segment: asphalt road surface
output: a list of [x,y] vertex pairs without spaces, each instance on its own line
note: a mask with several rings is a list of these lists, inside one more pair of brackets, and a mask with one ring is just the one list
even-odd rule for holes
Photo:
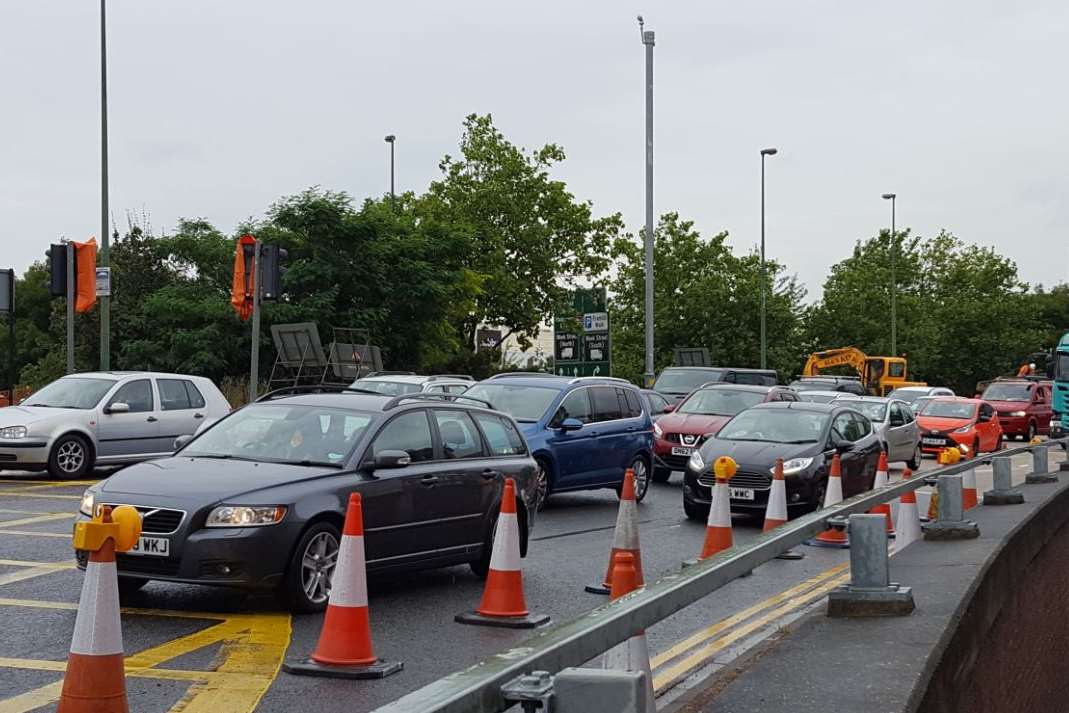
[[[279,609],[272,597],[204,587],[152,583],[124,602],[123,623],[130,708],[140,713],[277,711],[306,710],[311,700],[320,713],[365,712],[531,636],[531,632],[454,624],[453,615],[477,606],[483,585],[465,566],[370,582],[372,634],[378,656],[404,661],[404,671],[381,681],[349,681],[291,676],[278,670],[282,660],[304,658],[316,647],[322,616],[290,616]],[[0,632],[0,713],[55,710],[83,577],[73,566],[70,537],[72,516],[87,481],[63,483],[28,474],[0,473]],[[695,685],[743,651],[779,631],[814,606],[848,575],[846,551],[804,547],[806,557],[798,561],[775,560],[648,630],[656,688],[662,704]],[[617,504],[615,493],[609,490],[556,496],[539,518],[524,569],[528,607],[562,622],[605,602],[605,598],[583,592],[583,585],[600,580],[606,568]],[[653,484],[639,509],[643,565],[648,582],[678,569],[682,560],[699,554],[705,525],[686,520],[682,512],[679,474],[666,484]],[[760,534],[760,520],[736,516],[734,524],[736,543],[745,543]],[[1015,459],[1014,481],[1021,482],[1030,467],[1031,457]],[[979,491],[990,488],[990,467],[977,470]],[[1064,457],[1060,451],[1051,451],[1055,463]],[[935,467],[927,458],[922,471]]]

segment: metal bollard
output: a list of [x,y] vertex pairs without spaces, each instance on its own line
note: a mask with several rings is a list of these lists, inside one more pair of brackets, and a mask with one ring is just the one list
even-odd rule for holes
[[887,533],[885,515],[856,514],[850,516],[848,527],[851,545],[850,549],[851,579],[849,584],[838,587],[829,594],[827,612],[828,617],[853,617],[898,616],[911,614],[915,607],[911,588],[890,582]]
[[1059,481],[1056,473],[1051,473],[1049,465],[1049,446],[1043,445],[1034,446],[1032,453],[1033,457],[1033,463],[1032,472],[1026,476],[1026,484],[1038,484],[1055,482]]
[[1012,459],[1008,457],[996,457],[992,459],[993,477],[993,489],[985,492],[983,498],[983,505],[1001,505],[1020,504],[1024,502],[1024,494],[1020,491],[1012,488]]
[[978,526],[974,521],[964,519],[962,499],[962,477],[958,475],[939,475],[937,480],[938,496],[938,507],[937,520],[922,525],[925,540],[947,540],[970,539],[980,536]]
[[657,713],[647,705],[646,672],[609,670],[586,668],[565,668],[555,676],[546,671],[535,671],[518,677],[503,685],[500,690],[503,698],[510,704],[519,703],[525,713]]

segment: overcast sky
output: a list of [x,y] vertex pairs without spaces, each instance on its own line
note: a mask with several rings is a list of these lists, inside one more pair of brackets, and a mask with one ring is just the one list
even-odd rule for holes
[[[656,212],[679,211],[707,234],[727,229],[737,250],[751,250],[759,240],[759,148],[776,145],[781,152],[768,160],[768,253],[797,273],[815,297],[831,264],[847,256],[854,242],[888,224],[891,209],[880,193],[898,193],[898,223],[928,236],[945,227],[967,241],[994,246],[1017,261],[1024,281],[1048,284],[1069,280],[1069,206],[1065,181],[1069,144],[1065,71],[1069,64],[1069,4],[1055,0],[903,2],[662,2],[630,7],[618,2],[353,2],[345,0],[109,0],[110,191],[113,220],[125,230],[127,212],[146,213],[156,231],[172,229],[179,217],[205,217],[227,232],[277,199],[313,185],[345,190],[360,199],[388,190],[388,133],[397,134],[397,189],[422,191],[437,174],[439,157],[455,150],[463,116],[489,112],[507,136],[521,145],[563,144],[569,156],[559,173],[578,198],[593,200],[597,214],[621,211],[634,231],[644,217],[644,60],[635,13],[656,33]],[[59,236],[81,239],[100,233],[98,10],[95,0],[0,2],[4,108],[0,113],[0,267],[26,268]]]

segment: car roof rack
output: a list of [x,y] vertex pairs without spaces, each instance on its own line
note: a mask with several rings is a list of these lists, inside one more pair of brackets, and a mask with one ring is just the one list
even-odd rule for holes
[[490,409],[494,409],[493,405],[489,402],[475,397],[466,396],[462,394],[453,394],[420,392],[422,393],[405,394],[392,397],[383,407],[383,411],[389,411],[401,404],[402,402],[411,400],[416,401],[431,401],[454,402],[460,399],[478,403]]
[[427,380],[430,381],[444,380],[448,379],[475,382],[474,378],[470,375],[452,374],[438,374],[429,376]]
[[515,372],[503,372],[490,376],[489,379],[495,379],[515,377],[546,377],[563,378],[550,373],[542,372],[529,372],[517,371]]
[[352,393],[368,395],[385,396],[381,393],[365,389],[339,386],[327,384],[316,384],[312,385],[297,385],[284,387],[270,391],[256,399],[255,403],[272,400],[279,397],[289,395],[295,395],[305,393]]
[[569,380],[569,384],[579,383],[584,381],[591,380],[618,382],[626,383],[630,385],[632,383],[620,377],[602,376],[585,376],[583,377],[574,377]]

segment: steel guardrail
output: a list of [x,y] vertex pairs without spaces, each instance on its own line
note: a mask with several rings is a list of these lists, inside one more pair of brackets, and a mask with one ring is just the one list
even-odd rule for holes
[[[642,588],[569,621],[547,628],[513,648],[493,655],[470,667],[433,682],[377,709],[373,713],[499,713],[510,707],[500,693],[501,686],[516,677],[535,670],[558,671],[568,667],[580,666],[634,635],[636,631],[648,628],[788,550],[828,529],[828,520],[866,512],[875,506],[927,485],[925,477],[916,477],[854,496],[831,508],[822,509],[793,520],[760,536],[751,544],[726,550],[681,571],[667,575]],[[937,475],[959,474],[991,462],[992,458],[1030,453],[1036,446],[1026,445],[938,468]],[[1042,446],[1067,445],[1069,437],[1036,444]]]

